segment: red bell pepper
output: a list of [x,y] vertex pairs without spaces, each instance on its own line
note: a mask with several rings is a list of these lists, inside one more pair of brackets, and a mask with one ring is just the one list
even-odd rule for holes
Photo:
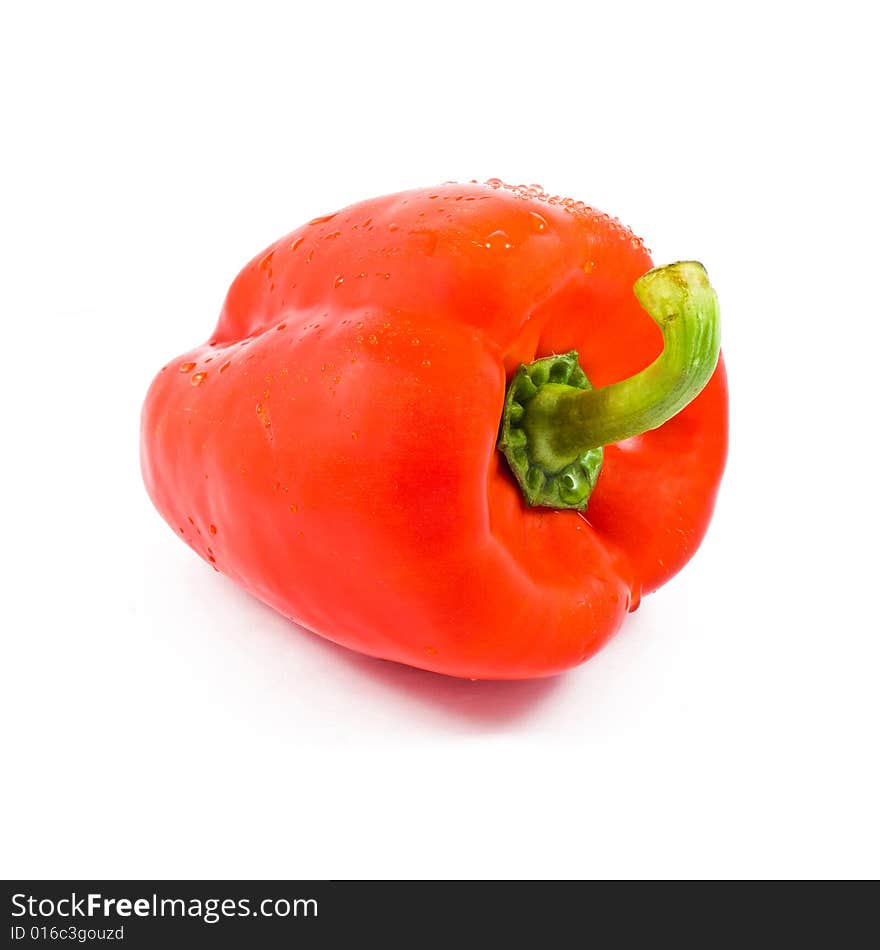
[[304,627],[362,653],[468,678],[525,678],[553,674],[586,660],[616,631],[643,594],[663,584],[690,559],[707,529],[727,452],[727,400],[715,298],[701,265],[684,262],[653,270],[649,252],[626,227],[578,202],[494,181],[395,193],[314,220],[273,244],[245,267],[231,286],[213,336],[162,369],[149,390],[142,416],[142,467],[147,488],[162,517],[206,560],[255,595]]

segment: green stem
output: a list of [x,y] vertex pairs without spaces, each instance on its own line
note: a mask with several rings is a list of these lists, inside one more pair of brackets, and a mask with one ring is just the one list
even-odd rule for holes
[[522,422],[531,461],[549,473],[560,471],[588,451],[658,428],[694,400],[712,376],[719,356],[720,332],[717,299],[701,264],[694,262],[679,262],[649,271],[634,284],[635,295],[663,333],[664,351],[651,365],[630,378],[594,390],[550,383],[542,387],[526,405]]

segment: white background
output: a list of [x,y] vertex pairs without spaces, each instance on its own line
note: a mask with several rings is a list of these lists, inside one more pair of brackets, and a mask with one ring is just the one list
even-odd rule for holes
[[[877,537],[877,244],[876,53],[864,3],[714,4],[456,3],[433,4],[5,4],[0,25],[3,488],[3,874],[7,876],[308,877],[876,876],[879,872]],[[670,585],[646,600],[612,644],[587,665],[550,681],[493,684],[456,681],[357,656],[297,629],[203,564],[161,521],[143,492],[138,465],[138,410],[151,377],[166,360],[209,336],[230,279],[256,251],[306,220],[368,196],[442,181],[496,176],[572,195],[618,216],[647,240],[657,262],[696,257],[705,263],[721,298],[731,393],[731,456],[715,520],[700,554]]]

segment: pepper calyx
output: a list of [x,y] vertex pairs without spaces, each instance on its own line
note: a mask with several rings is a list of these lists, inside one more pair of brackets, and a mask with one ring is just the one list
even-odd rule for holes
[[562,467],[554,470],[538,461],[531,449],[529,436],[523,425],[528,404],[541,392],[546,395],[589,390],[593,388],[578,362],[578,355],[575,350],[564,354],[546,357],[518,367],[507,389],[502,416],[498,448],[504,454],[528,505],[564,509],[585,510],[590,496],[597,482],[603,459],[603,447],[589,448]]

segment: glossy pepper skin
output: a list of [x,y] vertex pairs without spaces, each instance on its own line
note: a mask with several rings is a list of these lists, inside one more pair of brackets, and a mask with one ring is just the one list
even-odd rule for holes
[[507,679],[549,676],[586,660],[614,633],[643,596],[671,578],[692,556],[707,530],[727,452],[727,395],[723,360],[696,399],[661,427],[605,448],[602,469],[585,511],[529,507],[496,444],[507,382],[520,364],[574,349],[594,388],[637,374],[663,350],[661,334],[633,294],[633,284],[653,266],[647,249],[620,223],[583,205],[494,181],[486,184],[450,184],[373,199],[310,222],[259,253],[234,280],[211,339],[164,366],[149,390],[142,416],[142,468],[149,495],[166,521],[197,553],[258,598],[309,630],[362,653],[460,677]]

